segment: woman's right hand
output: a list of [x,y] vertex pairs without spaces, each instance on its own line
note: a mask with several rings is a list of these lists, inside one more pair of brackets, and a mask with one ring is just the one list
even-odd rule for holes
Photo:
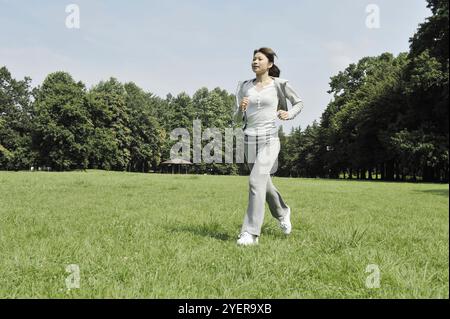
[[240,106],[243,112],[245,112],[248,106],[249,102],[249,98],[246,96],[247,97],[243,97],[243,99],[240,104]]

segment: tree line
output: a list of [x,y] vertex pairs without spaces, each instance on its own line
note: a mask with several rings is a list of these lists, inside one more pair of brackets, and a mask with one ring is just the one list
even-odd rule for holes
[[[417,27],[417,31],[410,39],[410,50],[395,56],[388,52],[374,57],[364,57],[330,78],[329,89],[332,99],[324,111],[319,122],[315,121],[304,129],[294,127],[288,135],[280,129],[281,148],[276,176],[428,181],[448,182],[448,82],[449,66],[448,43],[448,0],[427,0],[433,15]],[[66,72],[50,73],[39,86],[31,88],[31,78],[15,79],[4,65],[0,70],[0,169],[13,170],[28,169],[32,166],[50,167],[54,170],[97,169],[144,172],[162,170],[161,162],[170,158],[170,149],[175,142],[169,138],[170,132],[177,127],[187,128],[192,137],[193,120],[199,119],[203,127],[216,127],[222,131],[233,126],[232,115],[235,103],[235,96],[217,87],[211,91],[203,86],[190,97],[185,91],[175,96],[169,93],[164,99],[145,91],[132,82],[122,83],[113,77],[89,88]],[[192,165],[190,171],[196,173],[229,174],[249,174],[245,164],[201,163]]]

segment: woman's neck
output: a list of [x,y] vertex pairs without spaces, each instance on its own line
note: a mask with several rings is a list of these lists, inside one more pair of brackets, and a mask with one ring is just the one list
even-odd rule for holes
[[256,75],[256,81],[254,82],[259,83],[266,83],[271,81],[269,80],[273,79],[266,73],[260,75]]

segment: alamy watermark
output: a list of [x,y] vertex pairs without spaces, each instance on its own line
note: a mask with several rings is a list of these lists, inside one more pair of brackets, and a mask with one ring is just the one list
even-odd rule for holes
[[368,4],[366,7],[366,13],[368,14],[366,18],[365,23],[366,27],[370,29],[379,29],[380,27],[380,8],[378,5],[374,4]]
[[[245,163],[257,163],[257,171],[260,173],[269,173],[273,174],[278,168],[278,154],[280,150],[280,144],[278,136],[267,135],[260,129],[256,129],[257,136],[246,136],[242,128],[225,128],[225,138],[220,128],[206,128],[202,133],[201,120],[194,120],[192,129],[193,139],[187,128],[176,128],[171,131],[170,136],[170,140],[178,140],[170,149],[170,160],[181,159],[187,161],[191,161],[191,150],[192,152],[192,163]],[[208,141],[208,143],[202,147],[203,141]],[[236,138],[236,147],[234,147],[234,141]]]
[[366,268],[365,273],[370,273],[366,278],[365,284],[367,288],[371,289],[376,288],[380,288],[381,273],[378,265],[374,264],[368,264]]
[[65,24],[66,28],[71,29],[79,29],[80,27],[80,9],[78,5],[76,4],[70,4],[65,7],[65,12],[68,13],[65,20]]
[[65,281],[67,289],[79,289],[80,287],[80,270],[79,265],[75,264],[70,264],[65,267],[66,272],[71,273],[66,277]]

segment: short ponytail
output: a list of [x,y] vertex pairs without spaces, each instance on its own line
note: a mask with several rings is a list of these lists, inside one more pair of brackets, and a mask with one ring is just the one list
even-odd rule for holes
[[273,65],[269,70],[269,76],[278,77],[280,76],[280,71],[278,67],[274,64]]

